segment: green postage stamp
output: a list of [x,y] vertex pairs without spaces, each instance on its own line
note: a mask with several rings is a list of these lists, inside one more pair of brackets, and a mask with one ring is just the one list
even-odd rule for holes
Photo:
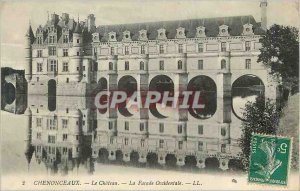
[[281,185],[286,186],[288,182],[288,176],[291,152],[292,141],[291,138],[283,137],[279,137],[271,135],[257,134],[253,134],[251,142],[250,164],[249,169],[248,181],[254,183],[261,183],[266,184]]

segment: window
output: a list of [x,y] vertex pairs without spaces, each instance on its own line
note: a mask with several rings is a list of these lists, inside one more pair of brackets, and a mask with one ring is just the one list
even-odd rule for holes
[[144,131],[144,123],[140,123],[140,131]]
[[198,46],[198,52],[203,52],[203,43],[199,43]]
[[145,46],[143,45],[141,45],[141,54],[145,54]]
[[159,68],[160,70],[164,70],[164,61],[162,60],[160,61],[159,62]]
[[180,149],[181,150],[183,146],[183,141],[179,141],[178,144],[178,149]]
[[224,153],[226,152],[226,144],[221,144],[221,152]]
[[40,57],[38,58],[42,57],[42,50],[37,50],[37,57]]
[[182,61],[180,59],[178,62],[178,69],[181,70],[183,68],[182,63]]
[[68,68],[68,64],[69,63],[65,62],[63,64],[63,72],[68,72],[69,71]]
[[68,43],[69,41],[69,35],[63,35],[63,43]]
[[129,70],[129,61],[125,61],[125,70]]
[[160,45],[159,48],[160,55],[161,53],[162,55],[165,51],[164,50],[164,45]]
[[42,72],[43,71],[42,64],[43,63],[37,63],[37,72]]
[[68,150],[66,147],[63,147],[63,154],[67,154]]
[[245,68],[246,69],[251,69],[251,59],[246,59]]
[[221,52],[226,52],[226,42],[222,42],[221,45]]
[[140,63],[140,70],[145,70],[144,63],[142,60]]
[[108,125],[109,126],[109,130],[113,129],[113,122],[111,120]]
[[76,140],[79,140],[79,135],[76,135]]
[[56,120],[54,119],[50,119],[49,121],[50,125],[49,123],[50,130],[56,129]]
[[110,49],[110,53],[111,55],[115,55],[114,48],[115,47],[111,47]]
[[144,139],[141,139],[141,147],[144,147],[145,141]]
[[246,41],[245,44],[245,49],[246,51],[250,51],[251,49],[251,42],[250,41]]
[[42,125],[42,118],[37,118],[36,121],[36,125],[37,127],[41,127]]
[[68,49],[63,49],[63,56],[66,57],[68,56]]
[[159,148],[163,148],[164,146],[164,140],[159,140]]
[[109,62],[109,70],[113,70],[113,63],[111,62]]
[[180,44],[178,46],[178,51],[179,53],[183,53],[183,46],[184,45]]
[[52,72],[56,71],[56,60],[50,60],[50,71]]
[[79,56],[80,54],[79,50],[76,55]]
[[127,46],[125,46],[125,55],[129,55],[129,47]]
[[48,42],[51,44],[55,43],[55,36],[49,36]]
[[48,52],[49,50],[49,56],[53,56],[56,55],[56,47],[49,47]]
[[37,139],[41,139],[41,132],[38,132],[37,135]]
[[124,139],[125,145],[128,145],[128,138],[126,138]]
[[162,133],[164,132],[164,125],[165,124],[161,123],[159,125],[159,132]]
[[37,37],[37,44],[42,44],[42,37]]
[[128,131],[129,131],[129,123],[130,122],[126,121],[124,127],[125,125],[125,130]]
[[203,151],[203,142],[199,141],[198,144],[198,151]]
[[66,78],[66,83],[69,83],[69,78]]
[[203,70],[203,60],[198,60],[198,68],[199,70]]
[[183,130],[182,125],[178,125],[178,134],[181,134]]
[[110,137],[110,144],[113,144],[114,142],[114,141],[113,137]]
[[224,136],[226,135],[226,129],[225,128],[221,128],[221,135]]
[[49,135],[48,136],[48,143],[55,143],[55,136]]
[[201,135],[203,134],[203,125],[198,125],[198,134]]
[[80,43],[80,39],[77,39],[77,43]]
[[66,141],[67,139],[67,134],[63,134],[63,141]]
[[35,78],[37,79],[37,82],[39,82],[39,77]]
[[221,69],[226,69],[226,62],[223,58],[223,60],[221,60]]
[[83,66],[83,71],[85,71],[85,66]]
[[67,128],[68,126],[68,120],[66,119],[62,119],[62,128]]

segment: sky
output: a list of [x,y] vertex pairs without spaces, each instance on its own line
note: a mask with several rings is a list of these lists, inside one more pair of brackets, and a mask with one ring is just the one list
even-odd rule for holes
[[[40,24],[44,25],[47,20],[48,14],[55,12],[56,14],[69,13],[71,18],[83,20],[90,14],[94,14],[96,18],[96,25],[118,24],[155,21],[176,20],[204,18],[241,15],[253,15],[256,21],[260,21],[260,13],[259,0],[180,0],[148,0],[144,1],[140,0],[131,0],[123,1],[119,0],[109,1],[100,0],[96,1],[92,0],[87,1],[77,0],[54,0],[50,1],[24,0],[2,0],[0,3],[0,17],[1,67],[8,66],[18,69],[23,69],[25,64],[24,60],[25,56],[24,45],[24,37],[30,21],[34,31]],[[278,24],[287,25],[299,27],[299,4],[298,0],[268,0],[268,27],[275,23]]]

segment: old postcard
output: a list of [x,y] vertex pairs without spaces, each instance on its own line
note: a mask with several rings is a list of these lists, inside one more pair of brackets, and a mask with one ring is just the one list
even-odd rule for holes
[[172,1],[160,0],[145,1],[135,0],[121,1],[39,0],[2,0],[0,5],[1,61],[1,190],[202,190],[299,190],[299,2],[295,0],[196,0],[192,1],[176,0]]

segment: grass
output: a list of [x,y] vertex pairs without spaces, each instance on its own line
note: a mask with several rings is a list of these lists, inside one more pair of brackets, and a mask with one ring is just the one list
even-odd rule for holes
[[299,93],[297,93],[289,98],[288,102],[285,108],[284,107],[282,118],[281,116],[278,132],[279,135],[290,137],[293,137],[293,147],[292,154],[291,167],[294,171],[299,169]]

